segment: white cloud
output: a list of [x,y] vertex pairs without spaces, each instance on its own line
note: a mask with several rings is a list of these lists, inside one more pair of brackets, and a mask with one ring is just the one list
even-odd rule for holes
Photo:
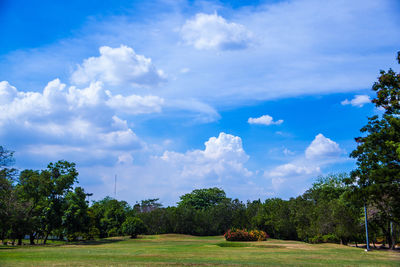
[[192,98],[188,99],[171,99],[163,105],[172,109],[184,110],[190,112],[188,113],[193,113],[194,121],[206,123],[211,122],[218,120],[221,116],[215,108],[210,105]]
[[320,172],[320,168],[317,166],[311,166],[299,165],[291,163],[287,163],[287,164],[280,165],[274,169],[269,173],[269,176],[276,177],[286,177],[304,175],[308,175],[318,173]]
[[147,95],[149,96],[143,96],[133,95],[127,96],[117,95],[113,96],[109,93],[110,99],[105,103],[110,107],[121,112],[129,114],[144,114],[148,113],[161,112],[161,108],[164,103],[164,99],[157,96]]
[[185,178],[211,178],[216,181],[225,179],[243,177],[249,177],[252,173],[246,169],[243,165],[248,159],[248,156],[243,149],[241,138],[237,136],[235,136],[221,132],[218,137],[211,137],[205,144],[205,150],[196,150],[183,153],[165,151],[161,158],[164,161],[174,166],[179,173],[179,176]]
[[104,145],[108,147],[114,148],[122,146],[125,147],[135,143],[139,143],[139,140],[136,135],[131,129],[126,129],[128,130],[124,130],[114,131],[103,134],[100,135],[100,140],[104,143],[101,145]]
[[17,93],[17,89],[13,86],[12,86],[6,81],[1,81],[0,84],[0,105],[2,105],[6,104],[10,102],[16,97]]
[[82,65],[78,65],[77,69],[72,74],[71,81],[76,84],[85,84],[94,81],[101,81],[107,84],[115,86],[123,85],[144,86],[154,86],[166,80],[166,76],[162,70],[157,69],[152,63],[151,59],[142,55],[136,54],[132,48],[122,45],[118,48],[112,48],[107,46],[103,46],[99,48],[100,56],[98,57],[91,57],[85,60]]
[[320,133],[315,138],[312,142],[307,148],[305,152],[305,155],[307,159],[318,160],[323,160],[329,158],[334,158],[340,156],[340,155],[343,151],[340,149],[338,144]]
[[325,137],[321,134],[318,134],[308,147],[305,150],[305,154],[295,158],[291,161],[287,163],[279,165],[271,169],[264,172],[264,177],[270,180],[273,187],[276,193],[283,193],[289,196],[297,195],[303,193],[306,188],[310,185],[310,180],[322,174],[322,169],[327,166],[342,161],[341,155],[343,151],[338,144],[330,139]]
[[351,100],[346,99],[340,103],[343,105],[350,105],[358,107],[363,107],[363,105],[370,103],[371,103],[371,101],[370,96],[366,95],[355,95],[355,97]]
[[249,118],[248,121],[249,124],[253,124],[270,125],[279,125],[283,123],[283,120],[280,119],[280,120],[275,121],[274,122],[272,117],[268,115],[263,115],[263,116],[256,118]]
[[[137,149],[144,144],[129,127],[127,121],[119,118],[119,114],[124,115],[160,112],[164,102],[162,98],[154,96],[122,95],[113,96],[110,92],[104,89],[102,82],[92,82],[88,87],[81,89],[71,86],[67,88],[66,84],[61,83],[59,79],[55,79],[47,84],[42,92],[21,92],[4,81],[0,83],[0,92],[2,96],[0,106],[0,125],[2,129],[13,129],[6,131],[0,131],[4,135],[12,135],[16,133],[30,136],[29,143],[33,140],[48,146],[53,146],[62,153],[69,151],[73,154],[77,151],[74,147],[78,144],[88,150],[92,150],[93,145],[106,150],[122,150]],[[60,149],[60,145],[65,145],[64,149]]]
[[252,35],[243,25],[235,23],[229,23],[222,17],[216,14],[210,14],[198,13],[193,20],[187,20],[185,24],[182,26],[181,31],[182,38],[187,44],[192,45],[197,49],[219,49],[223,50],[238,49],[242,49],[247,47],[251,41]]

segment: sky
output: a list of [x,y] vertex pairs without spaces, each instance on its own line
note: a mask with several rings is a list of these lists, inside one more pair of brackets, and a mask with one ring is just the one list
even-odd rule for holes
[[[158,198],[165,205],[175,205],[180,196],[194,189],[216,187],[222,188],[230,198],[238,198],[243,201],[276,197],[286,199],[300,195],[319,177],[333,173],[350,172],[356,165],[349,155],[356,146],[354,141],[369,116],[380,113],[370,101],[375,95],[371,88],[381,70],[400,69],[395,59],[400,43],[400,2],[393,0],[375,0],[199,1],[170,0],[150,1],[100,1],[96,0],[44,1],[0,0],[0,145],[15,152],[16,166],[20,169],[44,169],[50,161],[67,160],[75,163],[79,174],[79,184],[97,200],[109,195],[132,204],[143,199]],[[117,195],[113,193],[117,176]]]

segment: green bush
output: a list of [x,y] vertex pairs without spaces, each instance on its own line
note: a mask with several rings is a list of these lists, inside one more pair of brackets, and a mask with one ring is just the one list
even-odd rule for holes
[[85,239],[89,240],[93,240],[100,237],[100,230],[94,226],[92,226],[89,230],[89,231],[85,236],[84,235]]
[[107,232],[108,237],[118,236],[119,234],[119,232],[117,228],[115,227],[111,229]]
[[338,237],[334,234],[328,234],[323,236],[322,235],[322,239],[324,243],[339,243],[340,241],[339,237]]
[[132,239],[133,238],[136,238],[138,234],[141,234],[146,232],[146,230],[147,230],[145,225],[141,219],[137,217],[128,217],[122,225],[122,232],[127,235],[130,235]]
[[314,244],[322,243],[323,242],[323,238],[322,235],[319,234],[309,239],[308,242]]

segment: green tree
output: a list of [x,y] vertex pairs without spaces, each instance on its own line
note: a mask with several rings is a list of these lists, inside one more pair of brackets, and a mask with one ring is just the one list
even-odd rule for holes
[[10,167],[14,164],[14,160],[13,156],[14,152],[6,149],[2,146],[0,146],[0,239],[4,242],[7,234],[10,230],[12,225],[13,214],[15,214],[15,210],[13,206],[15,203],[17,198],[14,184],[17,173],[17,169]]
[[154,198],[156,199],[150,199],[142,200],[141,202],[134,205],[134,209],[136,213],[143,213],[150,212],[154,210],[158,209],[162,207],[162,205],[163,204],[159,203],[159,198]]
[[128,217],[124,222],[122,225],[122,232],[127,235],[130,235],[132,239],[137,237],[137,235],[142,234],[146,232],[146,226],[140,218],[136,217]]
[[88,213],[88,205],[86,201],[86,195],[82,187],[76,187],[73,192],[68,192],[65,197],[64,210],[62,218],[62,225],[65,230],[66,235],[69,240],[75,240],[78,236],[82,236],[89,231],[89,225],[90,219]]
[[226,199],[226,195],[224,191],[221,189],[214,187],[215,188],[201,189],[196,189],[191,192],[180,197],[181,201],[179,203],[178,201],[178,206],[188,206],[192,207],[196,209],[202,209],[210,207],[216,205],[220,203],[225,199]]
[[128,216],[132,214],[132,210],[126,201],[119,201],[110,197],[106,197],[99,201],[94,202],[90,209],[95,219],[95,227],[100,230],[100,237],[116,236],[122,234],[121,227],[122,224]]
[[[357,160],[357,169],[352,172],[349,183],[357,183],[353,190],[357,198],[363,199],[366,203],[376,206],[382,214],[382,228],[388,229],[391,222],[400,223],[400,114],[400,74],[396,73],[391,68],[388,72],[382,71],[378,81],[374,84],[372,89],[377,93],[377,97],[371,101],[375,104],[377,108],[383,108],[385,112],[382,116],[374,116],[369,118],[368,124],[361,129],[363,136],[355,139],[358,146],[350,155]],[[394,235],[386,234],[390,247],[393,249],[395,245]],[[398,53],[398,60],[400,65],[400,53]],[[391,233],[387,229],[385,233]]]
[[42,178],[48,186],[47,191],[48,194],[42,218],[41,222],[42,226],[42,230],[45,236],[44,239],[44,243],[46,243],[48,237],[51,232],[62,227],[62,218],[64,211],[65,203],[65,198],[68,192],[72,191],[73,186],[77,180],[78,173],[75,168],[75,164],[67,161],[59,161],[55,163],[50,163],[46,170],[41,171]]

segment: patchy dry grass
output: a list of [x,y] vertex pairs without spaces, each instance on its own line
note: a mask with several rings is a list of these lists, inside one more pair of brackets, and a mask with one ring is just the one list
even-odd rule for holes
[[323,266],[327,265],[344,266],[400,266],[400,253],[388,251],[372,251],[367,253],[362,249],[332,244],[321,244],[315,245],[293,241],[270,240],[263,242],[226,242],[223,237],[197,237],[185,235],[168,234],[166,235],[144,236],[138,239],[119,238],[109,239],[103,239],[98,241],[54,246],[26,246],[19,248],[0,248],[0,266],[160,266],[182,266],[186,265],[193,266],[203,265],[208,266],[259,266],[272,265],[276,266],[289,265],[316,265]]

